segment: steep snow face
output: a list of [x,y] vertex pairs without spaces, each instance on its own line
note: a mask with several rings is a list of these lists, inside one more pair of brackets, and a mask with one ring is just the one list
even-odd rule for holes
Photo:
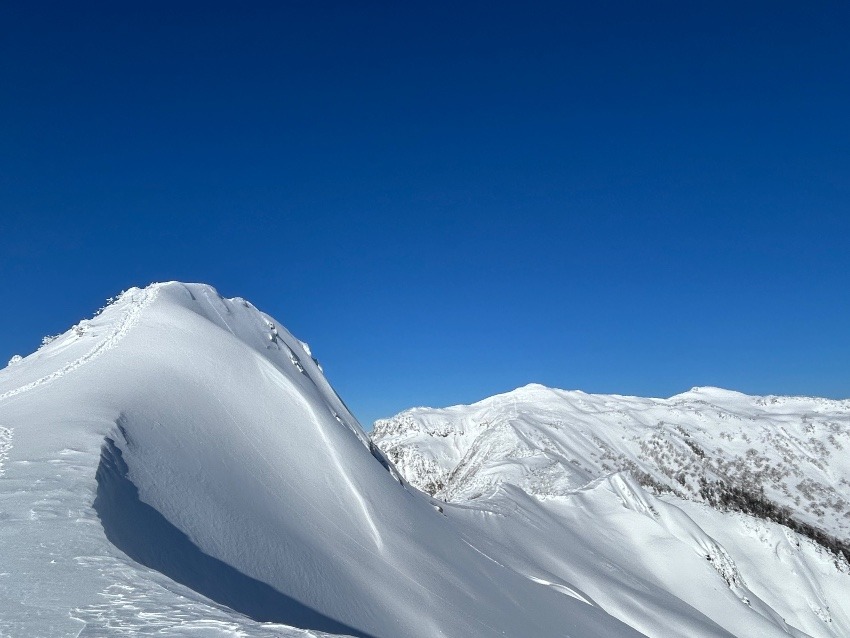
[[649,636],[706,635],[719,631],[738,636],[786,635],[829,637],[850,635],[850,567],[844,559],[787,527],[738,512],[718,511],[720,486],[738,499],[742,495],[788,508],[792,518],[840,539],[847,538],[848,456],[844,446],[850,445],[850,404],[846,401],[782,397],[753,397],[711,388],[699,389],[664,400],[567,392],[533,385],[471,405],[438,409],[416,408],[375,424],[373,439],[412,484],[460,507],[465,516],[481,525],[479,549],[513,568],[545,582],[579,586],[565,593],[595,603]]
[[[0,377],[0,635],[75,636],[160,635],[179,636],[301,636],[340,635],[390,637],[592,636],[623,637],[640,635],[601,606],[569,592],[581,590],[576,584],[530,576],[521,560],[495,559],[480,545],[490,523],[466,508],[444,507],[402,481],[327,382],[309,348],[244,299],[224,299],[208,286],[171,283],[130,290],[92,320],[84,321],[24,359],[11,362]],[[705,623],[695,613],[678,628]]]
[[705,501],[717,497],[721,482],[790,509],[796,518],[847,542],[850,536],[850,401],[797,397],[754,397],[714,388],[697,388],[669,399],[649,399],[611,395],[592,395],[532,385],[470,405],[438,409],[416,408],[375,424],[373,438],[414,486],[452,501],[468,499],[491,491],[506,480],[536,495],[560,495],[612,471],[629,470],[644,483],[686,498]]

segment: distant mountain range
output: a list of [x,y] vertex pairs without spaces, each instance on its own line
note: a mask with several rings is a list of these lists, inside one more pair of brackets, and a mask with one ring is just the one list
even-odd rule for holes
[[[610,489],[621,495],[627,508],[636,497],[623,497],[621,486],[626,485],[642,499],[681,509],[717,538],[726,536],[722,562],[709,558],[735,590],[742,578],[735,562],[752,563],[757,552],[764,555],[745,580],[787,622],[813,636],[849,635],[846,598],[818,582],[820,569],[787,558],[805,545],[825,565],[826,574],[846,583],[850,553],[850,402],[806,397],[755,397],[716,388],[696,388],[665,400],[558,390],[534,384],[469,405],[439,409],[415,408],[375,423],[372,438],[410,483],[437,498],[469,507],[504,511],[506,495],[521,492],[542,508],[583,499],[588,490]],[[646,552],[638,534],[631,542],[635,553]],[[737,635],[755,635],[727,623],[726,628]],[[713,619],[724,625],[728,611]],[[748,547],[754,536],[760,539],[755,548]],[[654,515],[650,504],[642,508]]]

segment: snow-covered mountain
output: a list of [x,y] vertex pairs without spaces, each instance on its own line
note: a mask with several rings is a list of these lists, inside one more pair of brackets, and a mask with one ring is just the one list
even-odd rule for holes
[[[441,409],[415,408],[374,424],[373,439],[410,483],[431,494],[472,511],[488,512],[500,532],[486,536],[514,549],[520,547],[558,577],[581,586],[598,605],[650,636],[686,635],[665,612],[683,601],[736,636],[764,636],[776,629],[791,635],[850,636],[850,426],[850,402],[798,397],[754,397],[714,388],[697,388],[666,400],[570,392],[531,385],[469,405]],[[536,557],[540,547],[563,548],[560,557]],[[655,619],[637,619],[661,600]],[[637,606],[623,608],[625,598]]]
[[606,612],[489,557],[477,545],[478,529],[435,506],[433,499],[402,482],[330,386],[307,346],[243,299],[224,299],[208,286],[168,283],[128,291],[91,320],[82,322],[23,360],[15,360],[0,373],[0,439],[2,446],[0,492],[0,634],[6,636],[307,636],[322,631],[339,635],[426,638],[437,636],[635,636],[640,634]]
[[703,501],[721,498],[719,481],[729,488],[740,488],[763,500],[788,508],[796,519],[850,541],[850,402],[806,397],[755,397],[715,388],[696,388],[666,400],[564,391],[531,385],[469,405],[437,410],[416,408],[375,424],[374,439],[414,486],[449,500],[472,499],[501,482],[511,482],[536,495],[562,495],[601,475],[620,470],[629,471],[650,487],[691,499]]
[[[179,636],[190,637],[352,636],[382,638],[604,637],[850,636],[848,565],[820,545],[774,522],[719,510],[697,500],[700,493],[726,495],[733,474],[723,465],[700,485],[698,471],[671,474],[644,459],[639,423],[618,431],[593,424],[585,436],[567,434],[583,427],[555,392],[535,387],[473,406],[407,413],[379,425],[374,437],[416,484],[439,494],[436,498],[409,485],[330,387],[309,347],[242,298],[224,299],[209,285],[168,283],[127,291],[100,312],[0,371],[0,636]],[[803,425],[797,423],[800,407],[787,406],[788,447],[795,469],[832,498],[846,498],[846,458],[838,448],[847,438],[847,405],[812,402]],[[734,463],[733,451],[760,468],[737,439],[713,438],[709,419],[701,430],[689,421],[671,447],[700,446],[706,458]],[[800,507],[798,526],[819,524],[824,533],[843,539],[845,520]],[[815,489],[789,480],[763,490],[780,506]],[[829,459],[803,460],[819,447],[795,439],[797,425],[836,445]],[[644,487],[658,484],[677,489],[661,498]],[[772,448],[752,443],[773,462]]]

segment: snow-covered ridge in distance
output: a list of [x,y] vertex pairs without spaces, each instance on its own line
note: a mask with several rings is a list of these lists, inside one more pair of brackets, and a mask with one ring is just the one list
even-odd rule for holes
[[[656,587],[693,606],[734,635],[768,635],[764,626],[756,632],[749,617],[733,618],[740,607],[720,604],[716,588],[698,585],[700,570],[680,572],[691,554],[701,555],[741,603],[792,635],[850,636],[850,564],[846,561],[850,554],[850,401],[803,397],[753,397],[717,388],[696,388],[665,400],[558,390],[534,384],[475,403],[439,409],[414,408],[375,423],[372,438],[411,484],[440,499],[471,509],[503,513],[501,542],[570,546],[569,559],[546,559],[547,568],[563,578],[584,584],[584,594],[650,636],[659,628],[635,623],[635,609],[620,610],[594,568],[606,563],[633,575],[652,574]],[[622,507],[645,518],[626,522],[624,512],[598,509],[613,493]],[[588,554],[597,557],[596,564],[580,567]]]
[[[208,285],[171,282],[127,291],[101,311],[0,372],[0,636],[309,636],[342,635],[379,638],[451,636],[628,637],[642,635],[628,620],[581,595],[582,586],[526,566],[482,542],[490,521],[474,511],[443,505],[404,482],[327,382],[310,349],[275,320],[240,298],[225,299]],[[726,635],[695,610],[678,616],[672,625],[697,637]]]
[[[411,483],[425,491],[449,500],[466,499],[484,493],[502,481],[512,481],[534,495],[558,495],[612,471],[631,471],[644,486],[699,501],[735,506],[732,489],[786,509],[801,523],[820,529],[847,543],[850,539],[850,401],[811,397],[753,396],[713,387],[697,387],[666,400],[559,390],[533,384],[468,405],[441,409],[415,408],[374,424],[373,439],[388,454]],[[529,458],[515,473],[488,470],[496,459]]]

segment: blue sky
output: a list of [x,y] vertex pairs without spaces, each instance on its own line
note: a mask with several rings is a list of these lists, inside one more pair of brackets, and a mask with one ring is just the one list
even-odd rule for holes
[[750,392],[850,396],[850,42],[847,3],[683,3],[679,2],[255,3],[19,3],[0,7],[0,357],[34,351],[42,335],[63,331],[125,287],[172,279],[212,283],[226,296],[245,296],[311,344],[334,385],[364,423],[407,407],[468,402],[533,381],[570,389],[661,396],[708,384]]

